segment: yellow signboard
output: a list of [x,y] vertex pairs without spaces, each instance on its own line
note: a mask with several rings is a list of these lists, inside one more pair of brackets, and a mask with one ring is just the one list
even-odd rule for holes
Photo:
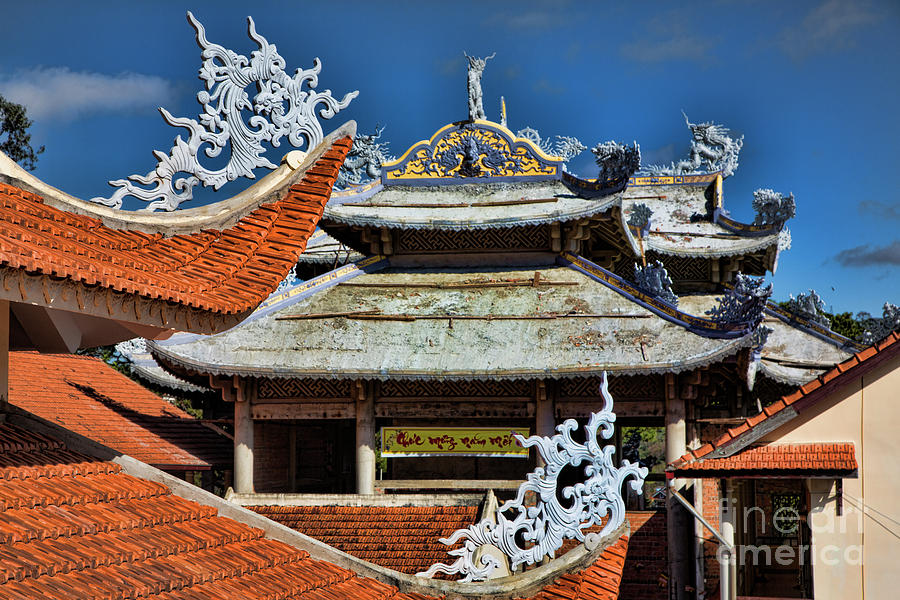
[[522,447],[514,437],[516,433],[528,438],[529,432],[528,428],[432,428],[410,427],[383,427],[381,431],[381,455],[385,457],[446,456],[486,456],[527,458],[529,449]]

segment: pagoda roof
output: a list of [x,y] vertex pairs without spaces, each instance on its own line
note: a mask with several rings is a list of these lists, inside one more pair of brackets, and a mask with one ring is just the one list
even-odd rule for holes
[[[788,385],[802,385],[816,378],[828,369],[852,356],[857,346],[842,336],[832,333],[831,337],[816,335],[803,327],[799,322],[775,317],[771,311],[761,324],[773,330],[762,349],[757,373],[771,380]],[[193,385],[160,366],[150,351],[146,350],[139,353],[131,353],[129,357],[132,361],[132,372],[154,384],[181,390],[202,391],[209,389]],[[152,351],[178,354],[180,345],[207,338],[200,336],[179,334],[170,343],[175,345],[169,350],[155,346]],[[289,297],[290,290],[272,298],[283,308],[294,305],[280,297]],[[262,318],[255,313],[249,319]]]
[[[631,185],[622,194],[622,218],[627,219],[636,204],[643,204],[652,210],[650,232],[643,239],[644,250],[665,255],[691,257],[701,256],[709,258],[752,254],[772,250],[771,264],[765,266],[774,272],[777,260],[781,227],[760,230],[749,226],[739,227],[726,227],[716,218],[711,219],[707,194],[721,194],[721,190],[709,192],[710,185],[715,187],[717,174],[692,176],[681,176],[682,183],[669,183],[670,177],[653,179],[664,183]],[[631,182],[643,180],[632,178]]]
[[[487,121],[460,122],[442,127],[432,138],[413,145],[400,159],[384,164],[379,179],[334,192],[325,209],[322,225],[327,231],[351,244],[343,231],[346,227],[406,230],[463,231],[526,227],[595,219],[591,227],[599,227],[610,243],[632,256],[640,256],[641,251],[686,258],[710,258],[751,255],[757,258],[744,269],[759,273],[776,268],[783,225],[765,227],[739,223],[729,218],[723,209],[722,176],[719,172],[672,176],[632,176],[628,180],[601,182],[580,178],[563,170],[561,159],[547,155],[526,138],[516,138],[506,127]],[[651,227],[641,238],[627,223],[635,204],[645,204],[652,210]],[[479,142],[474,172],[463,175],[464,135]],[[520,156],[528,158],[526,169],[511,160]]]
[[346,246],[339,241],[327,234],[324,230],[318,228],[309,239],[305,251],[298,257],[298,262],[310,264],[340,265],[358,261],[364,258],[362,254]]
[[618,192],[596,199],[579,197],[560,180],[528,182],[496,182],[486,181],[452,185],[410,186],[384,186],[378,183],[361,192],[353,189],[335,192],[326,207],[324,217],[327,221],[349,225],[409,229],[462,230],[518,227],[576,220],[603,213],[621,199]]
[[611,198],[625,187],[625,180],[600,184],[579,179],[564,172],[562,158],[548,155],[531,140],[518,137],[503,125],[484,120],[449,123],[429,138],[413,144],[400,158],[382,164],[380,178],[369,183],[335,192],[326,209],[326,218],[332,222],[348,225],[411,229],[461,230],[514,227],[575,220],[602,212],[609,208]]
[[[336,285],[324,275],[321,292],[309,281],[306,294],[259,318],[250,317],[243,325],[215,336],[176,335],[164,342],[151,345],[152,354],[166,367],[184,373],[288,378],[297,377],[386,379],[515,379],[574,377],[606,370],[621,374],[685,371],[733,356],[751,341],[739,332],[725,340],[700,335],[644,306],[574,268],[545,266],[524,268],[505,267],[488,270],[407,268],[397,267],[357,275]],[[680,310],[699,315],[716,303],[714,295],[683,297]]]
[[772,329],[762,350],[759,371],[763,375],[775,381],[791,385],[801,385],[818,377],[820,374],[852,356],[856,348],[852,342],[833,333],[833,338],[813,334],[795,322],[787,321],[768,314],[761,324]]
[[[211,332],[232,326],[264,300],[276,287],[296,261],[319,220],[356,129],[352,121],[331,134],[297,164],[287,161],[260,182],[229,200],[173,213],[130,212],[112,209],[76,199],[36,179],[0,153],[0,275],[4,283],[0,296],[20,305],[66,310],[81,329],[81,339],[67,341],[66,346],[102,345],[140,335],[151,337],[169,329]],[[14,314],[26,330],[29,322],[47,320],[24,307]],[[109,325],[109,319],[132,324],[130,334]],[[86,323],[99,317],[104,323]]]

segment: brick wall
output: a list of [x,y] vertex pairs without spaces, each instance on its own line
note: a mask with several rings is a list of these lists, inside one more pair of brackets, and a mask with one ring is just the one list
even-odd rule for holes
[[[702,542],[704,561],[704,572],[705,588],[710,597],[715,597],[715,590],[719,589],[720,568],[717,559],[717,553],[719,545],[718,541],[706,528],[702,528]],[[720,530],[721,484],[719,479],[701,479],[703,492],[702,505],[702,515],[715,530]]]
[[668,597],[666,577],[668,567],[667,558],[667,542],[666,513],[663,509],[659,511],[633,511],[626,514],[631,530],[631,535],[628,546],[619,597],[623,599],[664,600]]

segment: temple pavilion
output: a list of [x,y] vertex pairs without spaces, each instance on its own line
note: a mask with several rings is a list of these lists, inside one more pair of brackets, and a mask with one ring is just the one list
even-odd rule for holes
[[[238,327],[214,336],[178,335],[152,345],[152,353],[165,367],[189,381],[221,388],[227,400],[235,400],[236,436],[246,444],[245,463],[236,465],[238,492],[368,492],[413,480],[520,479],[530,463],[501,456],[392,457],[378,474],[375,470],[375,436],[382,427],[439,428],[474,427],[514,428],[547,434],[564,418],[588,416],[598,397],[597,374],[608,371],[619,421],[668,427],[673,461],[705,430],[756,412],[794,384],[803,383],[851,353],[852,342],[766,303],[754,320],[715,319],[706,315],[727,294],[736,274],[762,276],[775,270],[783,242],[782,223],[768,228],[741,225],[721,216],[724,178],[718,173],[666,177],[636,176],[602,184],[567,174],[561,160],[497,123],[477,119],[448,125],[383,168],[380,180],[333,193],[321,222],[321,239],[366,256],[280,291]],[[667,301],[634,283],[635,266],[660,260],[666,267],[674,296]],[[485,149],[466,176],[463,163],[445,165],[435,158],[474,139]],[[650,207],[652,225],[644,232],[628,223],[637,206]],[[764,345],[753,333],[762,321],[771,331]]]
[[[598,160],[602,176],[584,179],[567,172],[563,157],[498,123],[471,114],[469,119],[445,125],[394,160],[384,162],[377,179],[333,192],[320,223],[320,250],[300,259],[297,272],[315,276],[282,288],[240,325],[216,335],[178,334],[148,346],[156,362],[186,382],[218,389],[234,411],[234,492],[251,506],[256,493],[374,494],[381,491],[513,490],[540,458],[514,446],[510,433],[551,435],[563,419],[585,420],[600,404],[600,374],[607,371],[619,426],[657,427],[665,431],[664,464],[670,463],[853,354],[859,348],[808,314],[791,313],[772,304],[757,278],[773,274],[790,238],[781,218],[740,223],[727,216],[724,169],[667,175],[636,173],[619,154]],[[694,535],[694,522],[670,496],[668,503],[668,584],[682,592],[704,576],[691,558],[708,553]],[[629,498],[631,508],[649,507],[664,488],[661,475],[650,475],[642,497]],[[701,480],[676,479],[674,487],[702,506]]]

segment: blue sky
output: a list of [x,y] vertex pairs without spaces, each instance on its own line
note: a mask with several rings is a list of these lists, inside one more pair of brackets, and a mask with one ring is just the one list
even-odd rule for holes
[[[589,146],[610,139],[640,143],[645,164],[686,157],[690,137],[680,112],[682,108],[694,122],[716,120],[746,137],[738,171],[725,182],[726,206],[736,218],[750,222],[752,191],[763,186],[795,195],[799,213],[790,223],[794,247],[782,255],[774,281],[777,299],[815,287],[834,311],[869,311],[880,316],[883,301],[900,302],[900,184],[897,179],[900,132],[900,10],[898,2],[722,0],[706,2],[263,2],[16,2],[3,5],[4,35],[0,37],[0,94],[28,106],[34,142],[46,145],[35,175],[83,199],[112,192],[105,181],[150,171],[156,164],[150,150],[168,151],[178,130],[165,124],[155,109],[163,105],[175,116],[197,117],[200,55],[184,13],[189,8],[205,26],[209,40],[247,56],[256,46],[246,35],[246,15],[253,15],[259,33],[275,44],[290,70],[310,67],[316,55],[324,61],[318,90],[330,88],[337,97],[356,89],[361,95],[324,127],[327,131],[352,118],[365,133],[386,124],[384,135],[396,155],[447,123],[467,117],[464,52],[481,56],[497,52],[484,73],[484,103],[489,119],[499,120],[499,97],[505,96],[511,129],[534,127],[544,136],[573,135]],[[589,152],[570,162],[570,170],[595,176]],[[243,187],[237,181],[218,192],[225,198]]]

